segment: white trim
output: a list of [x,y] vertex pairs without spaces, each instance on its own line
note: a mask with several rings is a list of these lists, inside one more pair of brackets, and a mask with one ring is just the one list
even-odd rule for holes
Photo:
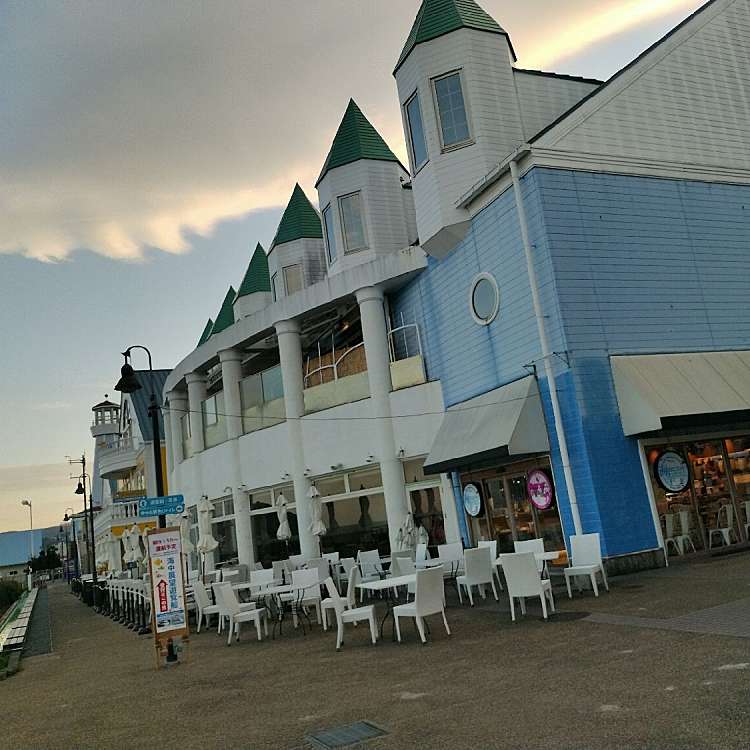
[[666,566],[669,566],[667,551],[665,545],[658,513],[655,497],[648,467],[648,463],[644,448],[644,441],[638,440],[638,451],[645,483],[654,525],[659,543],[659,547],[663,552]]
[[[429,150],[425,130],[425,122],[424,113],[421,106],[421,100],[419,94],[419,89],[415,88],[413,92],[408,96],[402,105],[403,115],[407,128],[407,145],[412,177],[416,176],[423,166],[429,162]],[[422,133],[422,139],[425,151],[425,158],[421,163],[417,164],[413,148],[413,133],[411,121],[409,117],[408,106],[416,98],[421,121]]]
[[[343,243],[343,255],[346,256],[361,252],[369,249],[368,236],[368,229],[365,214],[365,203],[362,190],[357,190],[336,197],[341,226],[341,231]],[[346,199],[357,196],[359,207],[359,217],[362,228],[364,245],[354,248],[349,248],[348,243],[344,215],[342,208],[342,201]]]
[[[497,316],[500,305],[500,292],[498,284],[494,276],[487,272],[481,272],[475,276],[471,283],[469,291],[469,310],[474,321],[478,324],[483,326],[487,326],[493,322]],[[486,319],[479,316],[476,311],[474,305],[474,293],[479,284],[483,280],[489,281],[493,287],[495,292],[495,300],[492,312]]]

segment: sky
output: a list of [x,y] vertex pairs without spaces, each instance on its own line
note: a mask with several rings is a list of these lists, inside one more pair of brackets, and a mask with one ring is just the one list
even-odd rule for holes
[[[419,0],[228,0],[216,4],[186,0],[177,5],[138,0],[54,3],[0,0],[0,353],[0,531],[25,528],[29,517],[19,498],[31,497],[39,525],[55,524],[77,500],[65,455],[93,454],[90,407],[112,392],[126,346],[140,344],[152,349],[155,367],[171,368],[193,349],[208,316],[214,317],[229,286],[240,281],[257,241],[268,247],[283,208],[297,180],[315,203],[314,183],[350,96],[354,98],[394,151],[406,161],[393,68],[419,5]],[[697,0],[485,0],[481,4],[510,34],[519,58],[517,65],[606,79],[703,3]],[[146,367],[139,353],[133,365]]]

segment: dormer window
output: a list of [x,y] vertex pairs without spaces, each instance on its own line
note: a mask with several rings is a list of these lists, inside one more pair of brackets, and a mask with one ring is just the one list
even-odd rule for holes
[[471,137],[462,85],[461,74],[459,70],[433,80],[433,84],[443,149],[448,150],[465,145],[471,141]]
[[423,123],[418,92],[416,93],[405,104],[406,119],[409,131],[409,137],[412,162],[412,170],[414,174],[427,162],[428,156],[424,133]]
[[326,240],[326,245],[329,265],[333,264],[337,257],[336,247],[333,215],[330,203],[323,211],[323,215]]
[[351,253],[367,248],[363,218],[362,215],[362,208],[359,191],[339,198],[339,204],[344,241],[344,253]]

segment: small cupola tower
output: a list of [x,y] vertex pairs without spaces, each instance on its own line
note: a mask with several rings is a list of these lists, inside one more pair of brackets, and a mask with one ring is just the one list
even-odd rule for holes
[[252,315],[270,304],[272,300],[268,259],[263,247],[258,242],[233,304],[235,320]]
[[350,100],[316,185],[323,218],[329,274],[335,273],[383,255],[401,250],[416,241],[416,221],[411,191],[403,188],[410,178],[407,171],[354,101]]
[[326,271],[322,226],[319,214],[310,202],[299,184],[296,184],[291,197],[283,214],[268,255],[268,268],[270,276],[272,297],[274,301],[290,295],[323,279]]
[[513,69],[515,55],[508,33],[473,0],[424,0],[394,70],[409,154],[420,244],[426,252],[438,258],[445,257],[464,237],[470,225],[468,211],[456,207],[457,200],[523,142],[522,122],[514,86]]
[[105,394],[105,400],[92,407],[93,417],[91,432],[95,442],[95,446],[91,476],[97,480],[91,483],[91,490],[94,504],[104,507],[112,503],[112,489],[109,482],[98,481],[100,475],[99,466],[102,452],[112,447],[120,434],[120,406],[108,400],[108,394]]

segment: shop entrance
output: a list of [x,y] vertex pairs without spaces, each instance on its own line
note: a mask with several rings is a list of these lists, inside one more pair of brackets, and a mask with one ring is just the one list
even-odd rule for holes
[[750,524],[750,437],[744,436],[679,440],[645,447],[656,505],[668,554],[679,555],[703,549],[713,549],[746,541]]
[[[462,492],[471,484],[477,490],[480,500],[476,515],[472,515],[473,509],[466,510],[466,518],[473,544],[480,540],[497,540],[498,553],[514,552],[514,541],[536,538],[544,539],[546,550],[561,549],[565,546],[549,460],[537,460],[530,462],[474,472],[461,473]],[[536,492],[536,487],[548,481],[551,491],[546,501],[537,495],[532,503],[532,492]],[[473,490],[469,489],[467,497],[473,496]]]

